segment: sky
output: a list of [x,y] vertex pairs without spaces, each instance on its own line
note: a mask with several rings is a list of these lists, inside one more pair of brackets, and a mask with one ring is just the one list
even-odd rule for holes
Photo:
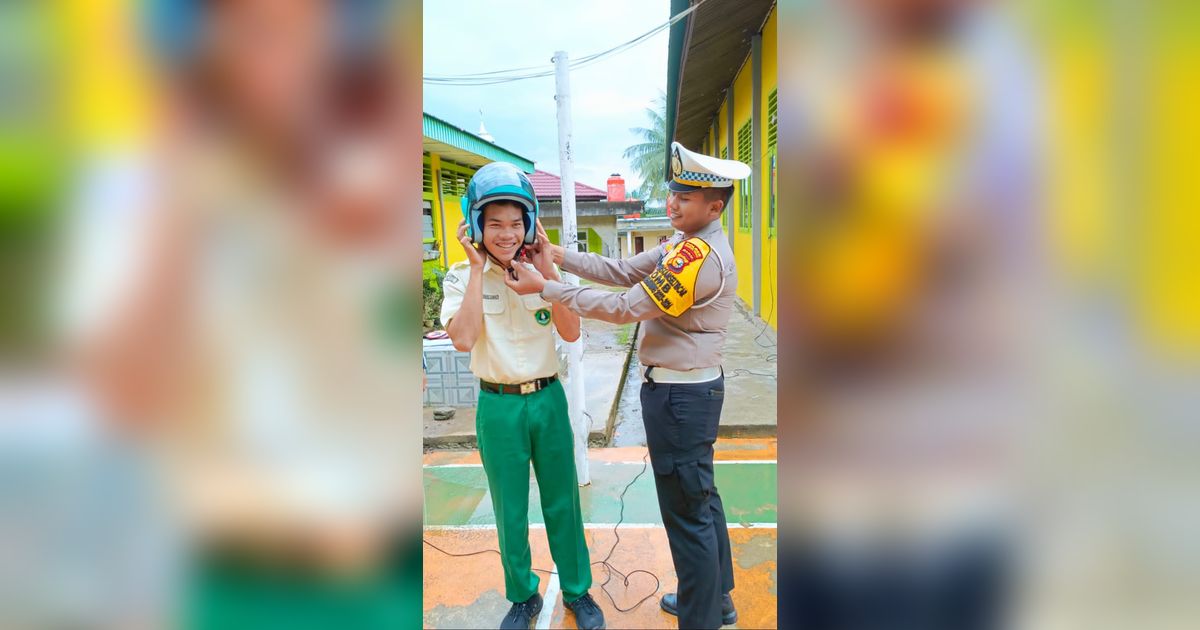
[[[458,2],[424,2],[423,66],[426,75],[452,75],[550,64],[555,50],[565,50],[572,59],[604,50],[645,33],[670,18],[668,0],[612,0],[602,3],[574,0],[465,0]],[[626,147],[641,141],[629,128],[647,125],[646,109],[666,86],[668,33],[667,29],[637,46],[570,74],[576,181],[605,190],[608,175],[620,172],[630,192],[642,182],[621,156]],[[474,133],[478,132],[482,108],[485,126],[498,145],[534,161],[538,169],[560,174],[554,76],[497,85],[464,87],[423,84],[424,111]]]

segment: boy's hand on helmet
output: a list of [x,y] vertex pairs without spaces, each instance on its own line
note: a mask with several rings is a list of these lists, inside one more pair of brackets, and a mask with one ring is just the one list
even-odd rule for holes
[[[505,275],[505,283],[512,289],[521,295],[526,295],[540,293],[544,288],[546,280],[539,272],[520,262],[513,262],[510,273]],[[512,278],[515,274],[516,279]]]
[[465,220],[459,223],[457,234],[458,239],[464,250],[468,260],[473,267],[482,267],[486,259],[484,253],[477,248],[467,234],[468,226]]

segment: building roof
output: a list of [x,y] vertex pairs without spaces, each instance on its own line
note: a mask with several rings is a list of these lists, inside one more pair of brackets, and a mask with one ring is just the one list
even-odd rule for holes
[[[550,199],[561,200],[561,178],[557,175],[541,170],[534,170],[529,176],[534,188],[538,200]],[[575,186],[576,201],[589,200],[607,200],[607,192],[576,181]]]
[[[667,111],[668,143],[673,139],[695,150],[711,128],[712,119],[719,111],[725,97],[725,92],[750,54],[752,37],[761,30],[775,4],[774,0],[741,0],[737,2],[705,3],[685,19],[675,23],[670,30],[667,86],[668,90]],[[674,15],[690,6],[688,0],[672,0],[670,14]]]
[[429,114],[423,113],[423,152],[438,154],[445,158],[465,165],[477,167],[496,161],[512,163],[527,173],[534,172],[534,162],[496,144]]
[[[619,202],[610,202],[603,200],[583,200],[576,203],[576,217],[598,217],[613,216],[620,217],[632,214],[638,214],[644,209],[644,202],[640,200],[631,200]],[[543,200],[538,203],[540,216],[548,218],[562,217],[562,205],[560,200]]]

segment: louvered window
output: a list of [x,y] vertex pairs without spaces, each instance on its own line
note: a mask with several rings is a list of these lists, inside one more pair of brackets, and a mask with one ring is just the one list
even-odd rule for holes
[[[752,226],[752,189],[751,180],[747,179],[736,182],[739,189],[739,217],[738,226],[740,231],[749,231]],[[748,165],[753,165],[753,154],[752,139],[753,119],[751,118],[739,128],[737,135],[737,159]]]
[[[730,206],[726,205],[724,212],[721,212],[721,227],[730,228],[730,215],[733,210]],[[730,149],[727,144],[726,146],[721,146],[721,160],[728,160],[730,157]]]
[[460,197],[465,195],[470,176],[453,170],[443,169],[441,172],[441,187],[443,196],[447,196]]
[[767,191],[769,203],[768,214],[768,236],[773,239],[776,230],[778,185],[777,170],[777,139],[778,133],[777,90],[773,90],[768,97],[768,160],[769,185]]
[[777,90],[773,90],[768,97],[768,117],[767,144],[768,152],[775,151],[777,143],[777,130],[778,126],[777,113]]

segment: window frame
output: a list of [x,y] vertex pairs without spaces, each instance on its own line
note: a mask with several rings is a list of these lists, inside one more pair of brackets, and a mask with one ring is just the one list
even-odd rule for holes
[[[745,180],[736,182],[739,201],[738,228],[740,232],[749,233],[753,228],[753,201],[752,186]],[[736,138],[737,146],[737,160],[753,165],[753,127],[754,119],[752,115],[739,127]]]

